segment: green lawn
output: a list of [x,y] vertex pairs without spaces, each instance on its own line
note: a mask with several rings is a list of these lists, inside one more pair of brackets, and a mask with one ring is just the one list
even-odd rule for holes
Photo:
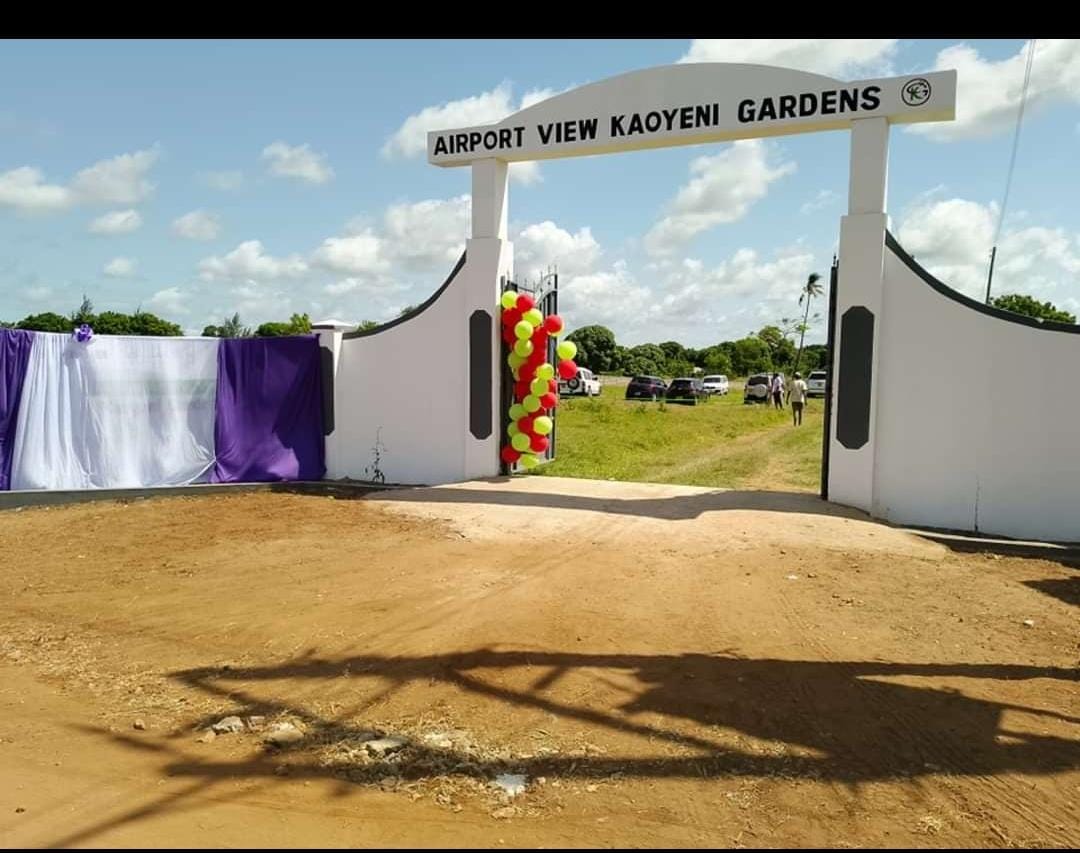
[[697,485],[730,488],[811,491],[819,490],[824,400],[810,399],[801,428],[793,427],[789,408],[778,412],[770,406],[742,404],[742,380],[731,379],[730,394],[696,405],[625,401],[625,383],[615,384],[605,378],[602,396],[594,399],[563,397],[557,413],[557,459],[536,469],[542,475]]

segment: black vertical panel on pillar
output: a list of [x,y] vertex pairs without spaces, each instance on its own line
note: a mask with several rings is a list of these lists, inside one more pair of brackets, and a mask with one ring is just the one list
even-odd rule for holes
[[839,372],[836,404],[837,408],[837,439],[847,449],[857,449],[865,445],[869,439],[872,378],[872,358],[874,339],[874,315],[865,306],[855,306],[845,311],[841,319]]
[[826,366],[826,386],[824,399],[823,426],[823,443],[820,493],[822,500],[828,500],[829,490],[830,443],[831,419],[834,387],[833,374],[835,365],[836,339],[836,308],[838,277],[838,263],[834,257],[830,273],[827,319]]
[[491,380],[492,368],[492,317],[488,312],[478,309],[470,315],[469,326],[470,343],[469,348],[470,371],[469,388],[469,413],[470,431],[476,439],[486,439],[492,434],[492,384]]
[[324,436],[330,435],[335,430],[334,415],[334,388],[333,365],[333,353],[329,348],[320,346],[320,375],[322,387],[322,400],[323,432]]

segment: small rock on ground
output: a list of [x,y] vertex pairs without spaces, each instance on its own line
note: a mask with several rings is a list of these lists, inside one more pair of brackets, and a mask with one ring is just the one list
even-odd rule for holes
[[266,735],[264,739],[268,744],[279,745],[297,742],[304,739],[304,733],[292,723],[284,722],[275,725]]
[[381,757],[398,751],[408,745],[408,740],[404,738],[395,736],[391,736],[368,741],[363,744],[369,753],[377,757]]
[[237,716],[230,716],[220,720],[212,726],[213,731],[218,734],[237,733],[245,730],[245,725],[241,718]]

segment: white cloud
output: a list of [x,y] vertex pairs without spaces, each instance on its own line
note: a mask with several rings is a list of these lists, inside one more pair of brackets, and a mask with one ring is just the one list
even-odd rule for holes
[[[381,150],[382,157],[418,158],[427,154],[427,135],[429,131],[497,123],[508,116],[559,93],[555,90],[545,88],[526,91],[518,104],[513,101],[511,83],[504,81],[492,90],[481,94],[425,108],[406,118],[402,124],[386,141]],[[542,180],[538,162],[526,161],[510,164],[509,174],[512,181],[526,186],[535,184]]]
[[103,269],[104,274],[110,277],[129,277],[134,274],[137,263],[135,260],[123,257],[117,257],[108,262]]
[[172,226],[173,233],[183,238],[202,241],[215,239],[221,232],[221,224],[220,217],[215,214],[200,209],[192,211],[179,217],[173,221]]
[[519,280],[533,280],[546,271],[549,266],[556,266],[563,278],[583,274],[592,270],[601,255],[600,247],[588,227],[583,227],[574,234],[557,226],[554,222],[549,220],[525,226],[513,240],[515,251],[515,272]]
[[205,173],[201,176],[203,181],[212,188],[223,191],[232,191],[238,189],[243,183],[243,175],[241,171],[218,171]]
[[354,235],[328,238],[312,255],[312,262],[322,267],[340,272],[351,273],[374,273],[387,268],[388,263],[381,255],[382,241],[368,230]]
[[386,141],[381,152],[384,157],[398,156],[412,158],[425,155],[427,151],[427,135],[430,131],[495,123],[516,111],[511,99],[511,87],[509,82],[503,82],[494,89],[477,95],[424,108],[419,112],[407,117],[400,127]]
[[891,74],[891,62],[897,47],[898,39],[696,39],[679,62],[717,62],[773,65],[846,79]]
[[106,160],[102,160],[79,172],[72,181],[71,189],[82,201],[94,203],[134,204],[144,200],[154,191],[154,185],[147,178],[147,174],[159,157],[159,151],[156,147],[129,154],[123,154]]
[[24,297],[29,301],[33,303],[44,303],[52,300],[54,292],[52,288],[46,285],[37,285],[26,288],[23,292]]
[[719,224],[733,222],[743,217],[751,206],[767,194],[771,183],[796,170],[794,162],[769,163],[769,150],[761,140],[747,140],[733,143],[718,154],[696,158],[691,164],[692,180],[680,190],[669,206],[669,212],[649,231],[644,240],[646,249],[653,256],[669,255],[680,249],[698,234]]
[[308,272],[308,265],[301,256],[295,254],[282,258],[276,258],[265,253],[261,241],[251,240],[239,244],[236,249],[224,256],[213,256],[200,261],[199,266],[200,277],[204,280],[229,279],[269,279],[299,277]]
[[38,168],[23,166],[0,174],[0,205],[12,207],[23,213],[43,213],[63,210],[72,206],[75,200],[74,195],[67,187],[45,183],[43,173]]
[[431,199],[413,203],[402,203],[391,205],[384,214],[382,224],[382,235],[387,244],[386,255],[395,264],[399,264],[409,269],[433,269],[448,270],[447,265],[457,261],[465,245],[471,222],[470,195],[466,194],[448,199]]
[[[965,44],[951,46],[939,52],[933,70],[953,69],[957,71],[956,121],[911,125],[907,130],[941,141],[983,137],[1005,130],[1011,130],[1015,125],[1027,62],[1028,46],[1026,42],[1013,56],[997,61],[984,59],[975,48]],[[1024,120],[1032,113],[1056,103],[1080,103],[1080,39],[1038,39],[1036,43]]]
[[[897,233],[899,242],[924,267],[946,284],[974,298],[984,298],[990,255],[998,213],[997,204],[984,205],[970,200],[954,198],[935,201],[926,199],[905,212]],[[992,293],[1020,292],[1046,299],[1051,298],[1061,285],[1072,284],[1080,270],[1080,239],[1061,228],[1033,226],[1003,230],[997,252],[992,289]]]
[[830,190],[820,190],[813,199],[801,205],[800,210],[802,214],[807,215],[823,209],[832,205],[840,199],[840,195],[834,191]]
[[130,233],[142,226],[142,216],[134,209],[128,209],[119,211],[113,211],[96,218],[90,223],[88,230],[92,233],[104,235],[116,235]]
[[147,174],[160,155],[157,147],[102,160],[78,172],[68,186],[45,183],[43,171],[35,167],[22,166],[0,174],[0,204],[11,207],[22,213],[43,213],[63,211],[80,204],[133,204],[142,201],[153,192],[154,186],[147,178]]
[[268,161],[271,173],[281,176],[293,177],[314,184],[322,184],[328,182],[334,175],[332,168],[327,164],[325,155],[312,151],[308,142],[298,146],[291,146],[282,141],[277,141],[264,148],[261,158]]
[[184,315],[190,313],[188,306],[189,296],[178,287],[172,287],[158,291],[151,296],[147,303],[147,307],[154,313],[163,315],[167,318],[171,315]]

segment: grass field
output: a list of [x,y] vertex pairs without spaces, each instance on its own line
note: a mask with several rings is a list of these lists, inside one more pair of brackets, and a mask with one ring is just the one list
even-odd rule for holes
[[729,394],[698,405],[625,401],[625,383],[605,379],[602,394],[599,398],[564,398],[560,403],[557,425],[557,458],[536,471],[546,475],[682,484],[730,488],[817,492],[820,482],[823,399],[810,400],[800,429],[792,426],[790,408],[779,411],[763,405],[743,405],[741,380],[731,379]]

